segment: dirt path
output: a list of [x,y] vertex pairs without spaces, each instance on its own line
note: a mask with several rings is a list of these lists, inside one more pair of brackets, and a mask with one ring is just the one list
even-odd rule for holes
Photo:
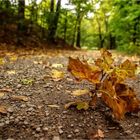
[[[45,55],[31,55],[27,57],[21,56],[16,60],[10,62],[9,58],[5,57],[5,64],[0,67],[0,89],[4,89],[8,90],[0,94],[0,105],[5,107],[7,109],[7,113],[3,114],[0,114],[0,140],[47,140],[51,139],[55,140],[64,139],[92,139],[98,128],[104,132],[105,139],[140,139],[140,114],[132,114],[126,117],[125,121],[118,122],[114,120],[110,117],[109,109],[99,104],[96,110],[90,109],[86,111],[79,111],[73,108],[67,110],[63,108],[65,104],[76,99],[76,97],[73,97],[70,93],[77,89],[83,89],[87,88],[92,89],[93,85],[85,81],[79,82],[75,81],[73,77],[67,72],[67,68],[68,56],[81,57],[89,58],[89,62],[92,54],[95,58],[99,57],[99,52],[92,52],[64,51],[63,52],[59,51],[54,52],[50,51]],[[52,69],[56,69],[56,65],[51,64],[59,64],[57,69],[63,71],[66,75],[60,80],[54,80],[50,75]],[[140,96],[139,78],[134,82],[130,82],[130,85],[134,87],[139,95]],[[14,97],[18,95],[21,96],[22,94],[22,99],[15,99]]]

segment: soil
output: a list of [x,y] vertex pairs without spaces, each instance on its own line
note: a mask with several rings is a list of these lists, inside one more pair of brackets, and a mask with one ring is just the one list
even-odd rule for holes
[[[99,51],[85,51],[52,50],[42,53],[39,52],[33,53],[33,51],[16,51],[5,54],[1,51],[5,59],[5,63],[0,66],[0,89],[5,89],[4,96],[0,97],[0,105],[7,107],[7,113],[3,114],[0,114],[0,140],[48,140],[73,139],[77,140],[88,139],[95,139],[94,137],[98,129],[104,133],[104,138],[96,138],[99,139],[133,139],[137,140],[140,139],[140,113],[136,114],[127,114],[124,120],[120,121],[115,120],[111,115],[110,110],[102,104],[98,104],[96,109],[91,108],[87,110],[78,110],[73,107],[69,109],[65,109],[64,106],[67,103],[75,100],[79,98],[71,95],[71,91],[72,92],[77,89],[94,89],[94,85],[86,81],[77,82],[73,77],[67,70],[68,56],[84,58],[90,61],[91,57],[95,58],[99,57]],[[65,74],[64,78],[57,80],[52,78],[50,74],[51,74],[52,69],[57,69],[64,72]],[[135,81],[129,81],[128,84],[134,88],[140,98],[140,86],[139,84],[140,80],[139,76]],[[23,97],[27,97],[27,100],[13,100],[13,95],[17,96],[22,95]],[[11,57],[18,56],[16,60],[10,60],[10,56]],[[54,68],[52,64],[62,64]],[[120,56],[120,59],[124,59],[124,57]],[[84,99],[88,97],[80,97]],[[139,60],[137,58],[137,63]]]

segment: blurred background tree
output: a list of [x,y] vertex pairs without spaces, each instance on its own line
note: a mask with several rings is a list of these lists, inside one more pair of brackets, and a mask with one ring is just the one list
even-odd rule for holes
[[103,47],[110,49],[117,49],[122,51],[126,51],[130,53],[140,52],[140,0],[77,0],[0,0],[0,42],[7,40],[5,38],[11,37],[10,39],[19,44],[29,37],[31,37],[40,42],[59,43],[61,47],[65,44],[71,46],[75,46],[79,48],[92,49],[99,49]]

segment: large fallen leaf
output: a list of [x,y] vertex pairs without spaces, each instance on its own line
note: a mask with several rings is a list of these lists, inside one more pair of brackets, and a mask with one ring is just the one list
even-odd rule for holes
[[29,100],[27,96],[12,96],[12,99],[15,100],[19,101],[23,101],[27,102]]
[[79,96],[87,94],[90,92],[88,89],[80,89],[82,90],[78,89],[80,90],[76,90],[71,93],[71,94],[75,96]]
[[93,67],[92,65],[92,67],[87,64],[88,63],[82,62],[77,58],[78,59],[74,59],[70,57],[69,58],[68,71],[69,71],[74,75],[76,79],[82,80],[85,79],[90,80],[88,81],[95,83],[99,83],[100,81],[100,77],[101,79],[102,71],[98,68],[100,67],[95,66]]
[[1,106],[0,104],[0,113],[3,114],[7,114],[7,110],[5,106]]

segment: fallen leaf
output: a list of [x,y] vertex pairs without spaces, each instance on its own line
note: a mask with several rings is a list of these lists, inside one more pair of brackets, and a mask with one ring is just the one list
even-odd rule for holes
[[48,107],[55,108],[59,108],[59,106],[57,105],[48,105]]
[[2,88],[4,89],[0,89],[0,92],[13,92],[12,89],[8,88]]
[[21,82],[25,85],[32,85],[34,81],[33,79],[22,79]]
[[11,70],[6,72],[10,75],[16,74],[16,71],[15,70]]
[[80,90],[76,90],[71,93],[71,94],[75,96],[79,96],[87,94],[90,92],[88,89],[80,89],[82,90],[78,89]]
[[83,110],[81,109],[87,110],[89,107],[89,103],[87,102],[83,102],[85,101],[81,102],[83,101],[77,103],[77,107],[75,107],[79,110]]
[[56,70],[53,69],[51,72],[51,77],[54,79],[56,79],[60,80],[60,79],[64,78],[64,72]]
[[5,106],[0,106],[0,113],[3,114],[7,114],[7,110]]
[[2,92],[0,92],[0,98],[2,98],[5,94]]
[[57,64],[52,64],[51,67],[54,68],[63,68],[65,66],[63,64],[59,64],[55,63]]
[[12,96],[12,99],[15,100],[19,101],[23,101],[27,102],[28,101],[28,97],[26,96]]
[[104,132],[102,130],[98,129],[96,133],[93,137],[94,138],[104,138]]
[[78,59],[74,59],[70,57],[69,57],[68,72],[69,70],[72,74],[73,75],[74,75],[77,80],[81,80],[85,79],[90,80],[88,81],[95,83],[99,83],[100,81],[100,77],[101,79],[102,71],[98,68],[100,67],[94,66],[89,66],[88,63],[84,62],[82,62],[77,58]]
[[86,110],[89,108],[89,103],[84,101],[76,101],[74,102],[70,102],[66,104],[65,105],[65,109],[67,109],[73,106],[75,107],[75,105],[77,109],[79,110],[83,109]]

